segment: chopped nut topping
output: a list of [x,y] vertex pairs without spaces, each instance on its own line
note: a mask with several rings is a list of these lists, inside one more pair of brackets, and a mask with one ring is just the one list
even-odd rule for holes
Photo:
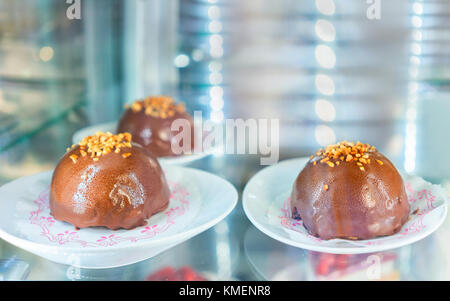
[[74,154],[70,156],[70,159],[74,162],[72,163],[76,163],[78,158],[78,156]]
[[[98,161],[101,156],[109,153],[113,151],[116,153],[120,153],[120,147],[126,147],[131,148],[132,146],[131,141],[132,135],[128,133],[122,133],[115,135],[109,132],[105,133],[101,132],[98,132],[93,135],[83,138],[78,144],[80,148],[80,155],[84,157],[89,154],[93,161]],[[79,156],[74,154],[70,156],[70,157],[75,164]],[[132,154],[131,153],[126,153],[124,159]],[[73,144],[72,149],[76,146]]]
[[[315,166],[317,162],[322,163],[326,163],[328,166],[333,167],[339,165],[340,162],[356,162],[359,168],[364,171],[364,164],[370,164],[370,153],[376,151],[376,148],[373,146],[359,142],[355,143],[351,142],[343,141],[336,144],[327,146],[325,149],[319,149],[315,154],[318,160],[314,160],[315,156],[310,157],[310,158]],[[378,163],[382,164],[382,161],[377,160]]]
[[181,113],[185,112],[185,107],[183,103],[176,104],[171,97],[163,96],[152,96],[146,98],[142,100],[138,100],[131,104],[131,110],[136,113],[144,110],[145,114],[150,116],[162,118],[164,119],[169,117],[173,117],[177,112]]
[[329,187],[328,186],[326,183],[323,188],[326,192],[327,191]]
[[330,158],[326,157],[324,158],[319,162],[322,163],[329,161],[329,159]]
[[126,153],[122,155],[123,158],[127,158],[127,157],[131,156],[131,153]]
[[385,164],[380,160],[376,160],[377,163],[381,165]]

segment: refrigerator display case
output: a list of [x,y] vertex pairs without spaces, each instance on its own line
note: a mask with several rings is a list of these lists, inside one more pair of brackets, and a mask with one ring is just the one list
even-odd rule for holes
[[[280,160],[306,156],[323,146],[342,140],[363,140],[376,146],[390,158],[400,170],[417,175],[444,188],[450,197],[450,161],[445,158],[450,145],[450,69],[450,3],[446,1],[384,1],[381,5],[381,18],[368,18],[369,3],[356,0],[275,1],[269,0],[242,1],[236,0],[111,0],[81,1],[80,19],[70,19],[67,14],[70,4],[56,0],[0,0],[0,185],[24,176],[53,169],[72,141],[73,134],[83,127],[118,120],[125,104],[148,95],[170,95],[185,102],[189,112],[201,110],[205,118],[219,124],[228,118],[257,118],[278,119],[280,123]],[[342,256],[305,250],[286,245],[263,234],[247,218],[242,208],[242,192],[249,179],[262,168],[258,155],[215,154],[189,165],[217,175],[231,182],[239,192],[239,203],[226,219],[210,229],[152,258],[130,265],[109,269],[81,269],[51,262],[0,240],[0,279],[11,280],[289,280],[373,280],[366,269],[373,255],[381,259],[381,280],[450,280],[450,245],[447,238],[450,225],[448,218],[437,231],[419,242],[392,250],[371,254]]]

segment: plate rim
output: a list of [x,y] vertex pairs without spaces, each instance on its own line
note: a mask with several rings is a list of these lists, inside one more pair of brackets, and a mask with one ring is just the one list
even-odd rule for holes
[[360,254],[376,252],[399,248],[416,242],[430,235],[438,229],[446,219],[448,211],[448,203],[445,203],[434,209],[444,211],[440,213],[441,218],[434,226],[414,237],[387,245],[379,245],[363,246],[351,248],[349,247],[337,248],[325,246],[321,246],[313,243],[309,244],[299,242],[286,238],[280,236],[257,221],[247,206],[249,190],[253,184],[263,172],[266,173],[273,168],[279,167],[280,164],[286,165],[295,163],[309,160],[309,157],[299,157],[297,158],[287,159],[270,166],[262,169],[252,176],[245,186],[242,195],[242,207],[247,217],[255,227],[266,235],[278,241],[294,247],[312,251],[336,254]]
[[[52,245],[39,242],[30,241],[30,240],[16,236],[4,230],[0,224],[0,238],[20,248],[30,250],[30,249],[34,250],[38,249],[41,252],[46,250],[53,251],[59,251],[75,253],[93,253],[117,251],[139,247],[143,248],[152,245],[156,247],[176,242],[181,240],[187,236],[190,238],[210,228],[224,219],[235,209],[238,201],[238,193],[234,185],[225,179],[214,174],[201,170],[193,168],[178,166],[167,166],[162,169],[168,168],[171,169],[180,169],[195,173],[201,174],[205,176],[214,177],[225,186],[227,186],[232,196],[232,200],[226,210],[208,222],[198,226],[190,230],[176,233],[170,236],[156,240],[148,240],[132,245],[118,245],[108,246],[107,248],[89,247],[69,247],[61,245]],[[54,172],[51,170],[16,179],[0,187],[0,189],[9,184],[27,177],[31,177]],[[195,220],[199,215],[200,211],[194,219]]]

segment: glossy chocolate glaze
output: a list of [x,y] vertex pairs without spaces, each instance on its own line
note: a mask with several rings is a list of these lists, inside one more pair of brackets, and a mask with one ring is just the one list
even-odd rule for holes
[[[291,208],[294,218],[301,218],[305,227],[311,235],[325,239],[339,238],[352,239],[368,239],[380,236],[391,235],[399,231],[408,218],[410,208],[402,179],[395,167],[387,158],[377,151],[370,152],[371,163],[364,165],[365,171],[361,171],[354,162],[342,162],[339,166],[331,167],[326,164],[312,164],[316,158],[309,161],[296,179],[291,196]],[[382,161],[383,165],[377,164],[376,160]],[[328,190],[324,189],[324,185],[328,185]]]
[[[119,154],[112,152],[102,156],[95,162],[88,156],[80,156],[80,149],[78,145],[63,156],[53,174],[50,195],[50,207],[51,213],[55,219],[68,222],[79,228],[102,226],[112,229],[117,229],[121,228],[132,229],[146,224],[146,219],[155,214],[166,209],[169,203],[170,193],[165,177],[157,160],[146,150],[139,145],[133,144],[131,148],[124,146]],[[75,164],[69,157],[74,154],[79,156]],[[129,157],[125,158],[121,155],[131,153]]]
[[[151,116],[146,114],[143,110],[135,112],[129,107],[124,113],[118,124],[117,132],[129,132],[133,137],[133,142],[138,143],[150,151],[155,157],[164,157],[181,155],[183,154],[175,154],[172,150],[171,145],[173,140],[178,138],[174,137],[180,132],[179,130],[173,131],[171,129],[172,122],[177,119],[185,119],[190,124],[191,132],[190,151],[194,152],[194,127],[192,119],[188,113],[184,112],[175,112],[174,116],[165,118]],[[174,142],[178,145],[183,146],[184,141],[180,141],[180,143]]]

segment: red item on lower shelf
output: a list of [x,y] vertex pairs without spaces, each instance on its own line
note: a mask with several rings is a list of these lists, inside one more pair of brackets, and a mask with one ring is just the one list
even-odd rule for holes
[[182,267],[176,270],[175,268],[169,266],[160,269],[154,273],[146,277],[145,281],[206,281],[206,279],[195,272],[192,268],[188,267]]

